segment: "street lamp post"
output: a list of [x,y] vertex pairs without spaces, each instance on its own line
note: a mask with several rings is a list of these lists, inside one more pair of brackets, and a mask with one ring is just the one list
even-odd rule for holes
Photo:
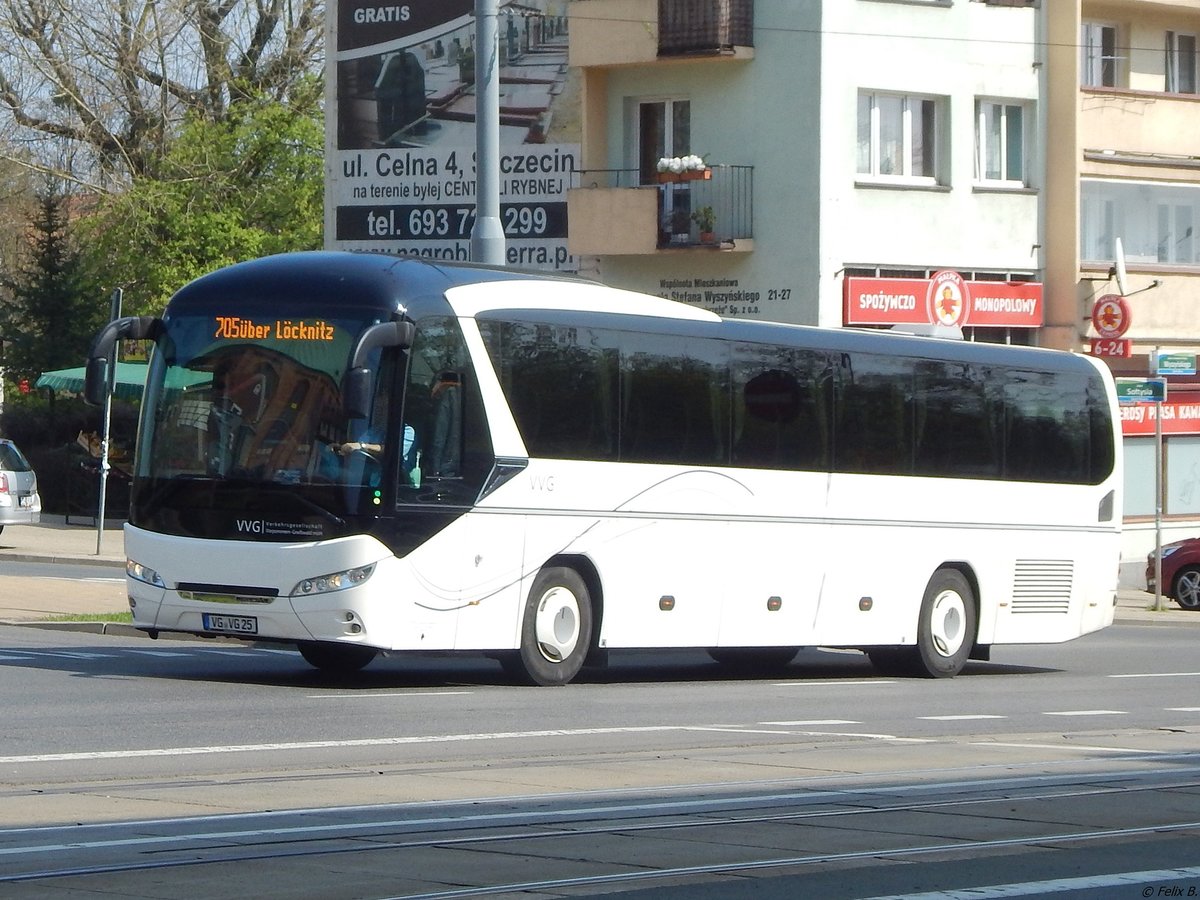
[[471,255],[472,261],[501,266],[505,261],[505,238],[500,217],[499,56],[498,0],[475,0],[476,28],[475,78],[476,92],[476,214],[471,233]]

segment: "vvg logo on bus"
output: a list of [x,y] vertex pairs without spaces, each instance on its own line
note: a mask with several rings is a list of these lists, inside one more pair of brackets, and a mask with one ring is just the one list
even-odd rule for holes
[[967,286],[961,275],[953,271],[939,271],[931,278],[926,299],[930,323],[951,327],[964,325],[969,307]]
[[308,522],[291,522],[261,519],[235,518],[234,523],[236,534],[255,536],[291,539],[296,538],[312,539],[324,536],[324,529],[320,524]]

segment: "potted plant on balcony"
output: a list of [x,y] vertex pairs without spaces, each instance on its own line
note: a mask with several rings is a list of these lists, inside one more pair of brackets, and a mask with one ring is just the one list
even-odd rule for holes
[[700,240],[703,243],[713,243],[715,239],[714,233],[715,229],[715,213],[711,205],[706,205],[699,208],[693,212],[691,218],[698,225]]
[[711,169],[702,157],[692,154],[679,157],[662,157],[656,163],[657,179],[660,183],[666,183],[696,180],[711,180]]

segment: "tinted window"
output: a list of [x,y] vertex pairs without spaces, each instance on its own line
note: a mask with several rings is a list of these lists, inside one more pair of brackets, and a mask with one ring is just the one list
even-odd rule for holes
[[510,407],[530,455],[547,458],[613,460],[617,459],[618,376],[618,354],[613,333],[592,329],[540,324],[480,322],[480,327]]
[[984,478],[997,478],[1000,474],[1000,460],[1002,409],[998,394],[989,398],[990,371],[960,363],[936,361],[918,361],[915,366],[913,383],[914,475]]
[[623,333],[620,435],[620,460],[631,462],[660,462],[705,465],[727,465],[729,456],[729,396],[726,345],[719,341],[663,335]]
[[0,443],[0,469],[10,471],[16,471],[21,472],[30,470],[30,466],[23,456],[14,445]]
[[[1093,417],[1088,402],[1089,379],[1085,375],[1026,372],[1009,372],[1005,390],[1008,417],[1006,425],[1004,477],[1011,480],[1074,483],[1094,481],[1092,454]],[[1110,457],[1107,468],[1112,469]],[[1105,450],[1101,455],[1110,456]]]
[[911,474],[913,440],[911,403],[913,366],[911,360],[866,354],[841,354],[834,423],[834,470],[840,472],[883,474]]
[[733,464],[740,467],[793,469],[821,471],[827,469],[829,457],[828,397],[832,374],[825,353],[764,345],[746,344],[734,347],[731,369],[733,388]]
[[456,320],[451,317],[428,317],[418,321],[416,337],[408,358],[402,428],[411,430],[411,446],[403,446],[397,457],[401,467],[399,499],[403,502],[433,502],[464,505],[472,503],[492,467],[494,460],[490,437],[477,382]]

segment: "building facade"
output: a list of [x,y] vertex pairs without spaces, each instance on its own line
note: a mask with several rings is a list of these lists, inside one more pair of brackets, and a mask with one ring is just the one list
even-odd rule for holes
[[[586,275],[733,315],[824,326],[960,327],[967,339],[1021,343],[1103,354],[1117,375],[1146,376],[1160,351],[1200,350],[1190,302],[1200,285],[1200,126],[1197,69],[1200,0],[625,0],[575,0],[570,6],[570,61],[582,77],[582,170],[569,197],[569,246]],[[1190,395],[1195,376],[1170,376],[1163,461],[1164,511],[1169,535],[1200,530],[1200,394]],[[1153,545],[1156,454],[1150,409],[1126,408],[1127,491],[1126,584],[1139,584],[1145,553]],[[1119,323],[1095,314],[1100,299],[1109,298]]]
[[[1042,323],[1042,240],[1039,102],[1044,74],[1036,36],[1042,19],[1027,5],[974,2],[894,2],[890,0],[578,0],[570,6],[570,59],[583,76],[583,173],[570,199],[570,246],[586,271],[611,283],[661,294],[728,314],[823,325],[961,324],[974,339],[1036,342],[1034,332]],[[657,184],[657,160],[691,154],[704,157],[707,179]],[[933,283],[942,271],[961,276],[950,285],[956,310],[931,310],[934,291],[940,304],[947,282]],[[711,207],[716,217],[714,241],[701,239],[695,212]]]
[[[1046,345],[1105,354],[1116,375],[1141,378],[1157,375],[1160,354],[1185,363],[1174,371],[1188,372],[1186,361],[1200,350],[1200,322],[1194,312],[1200,293],[1200,97],[1197,78],[1200,7],[1198,0],[1085,0],[1072,3],[1045,3],[1050,53],[1046,208],[1050,237],[1045,276],[1049,322]],[[1126,463],[1124,582],[1139,585],[1146,552],[1156,544],[1156,505],[1160,501],[1163,541],[1200,533],[1200,385],[1193,374],[1168,375],[1166,403],[1123,407]],[[1160,409],[1163,438],[1161,454],[1154,434]],[[1105,312],[1120,320],[1104,322]]]

